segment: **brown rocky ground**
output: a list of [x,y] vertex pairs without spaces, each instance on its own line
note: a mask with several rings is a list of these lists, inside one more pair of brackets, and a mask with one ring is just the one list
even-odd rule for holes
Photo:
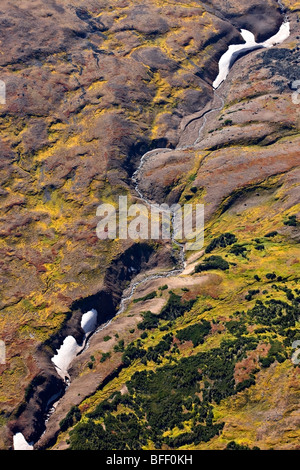
[[[290,178],[289,172],[294,175],[299,162],[299,110],[292,101],[291,84],[296,79],[299,60],[299,55],[295,41],[299,31],[296,16],[292,22],[292,35],[286,43],[275,49],[255,51],[235,64],[230,74],[230,79],[218,89],[212,108],[219,108],[221,99],[225,97],[225,106],[220,110],[207,115],[204,129],[202,129],[203,117],[184,124],[184,131],[179,144],[184,149],[155,154],[148,159],[144,166],[140,184],[144,191],[150,199],[163,201],[166,196],[171,200],[181,193],[181,182],[185,180],[180,165],[185,164],[184,171],[188,173],[192,180],[190,186],[198,187],[198,194],[205,191],[203,199],[206,205],[206,216],[208,220],[220,205],[234,192],[240,191],[250,185],[254,186],[277,174],[284,178]],[[186,187],[183,199],[190,200],[192,194]],[[196,140],[197,153],[192,149]],[[173,197],[169,189],[172,184]],[[296,202],[296,193],[292,205]]]
[[[88,6],[81,0],[69,2],[37,0],[33,2],[2,2],[0,17],[1,77],[7,87],[7,104],[0,107],[1,151],[1,310],[0,319],[1,337],[7,345],[7,363],[1,366],[1,448],[9,447],[12,439],[6,423],[14,422],[14,429],[21,429],[27,438],[38,437],[42,429],[39,407],[45,399],[43,385],[32,395],[30,405],[24,402],[24,391],[34,376],[44,374],[48,397],[61,385],[49,363],[49,356],[67,331],[81,336],[78,326],[78,311],[99,304],[100,322],[114,314],[123,290],[132,277],[128,270],[133,256],[136,260],[136,270],[173,265],[174,260],[167,247],[137,247],[130,242],[101,242],[96,236],[96,208],[102,202],[116,202],[118,195],[135,196],[129,179],[140,157],[147,150],[158,147],[169,147],[168,151],[155,157],[144,174],[143,189],[151,199],[190,200],[190,185],[197,187],[196,197],[204,197],[208,218],[238,190],[276,177],[275,186],[284,186],[289,197],[284,201],[284,210],[296,204],[298,179],[295,167],[299,164],[299,112],[291,100],[290,82],[298,77],[296,39],[298,24],[293,16],[293,34],[287,43],[273,50],[257,52],[243,59],[243,70],[237,64],[231,72],[231,80],[219,90],[226,102],[224,112],[208,118],[201,143],[195,148],[174,151],[175,145],[192,146],[202,121],[195,120],[189,125],[190,116],[209,105],[213,94],[210,84],[217,74],[217,62],[229,43],[241,42],[238,27],[248,28],[261,40],[277,31],[281,18],[276,1],[229,1],[225,10],[222,2],[180,2],[148,0],[141,5],[136,0],[119,0],[112,5],[108,0],[93,0]],[[104,370],[93,378],[94,384],[107,374]],[[119,273],[125,264],[125,277]]]

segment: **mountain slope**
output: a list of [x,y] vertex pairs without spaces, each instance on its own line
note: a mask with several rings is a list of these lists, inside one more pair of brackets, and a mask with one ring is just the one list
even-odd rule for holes
[[[1,232],[2,273],[1,337],[6,343],[7,362],[1,368],[2,448],[11,446],[12,432],[21,431],[28,440],[38,440],[43,430],[48,398],[64,388],[49,358],[70,331],[80,339],[79,314],[97,304],[99,324],[114,316],[124,290],[134,277],[130,269],[132,257],[136,260],[136,272],[164,270],[174,265],[174,253],[168,244],[135,244],[131,241],[101,242],[96,236],[96,208],[102,202],[116,203],[118,196],[126,194],[134,202],[136,195],[130,178],[143,153],[152,148],[168,148],[147,161],[140,186],[149,199],[157,201],[205,202],[207,227],[206,243],[229,230],[236,235],[238,243],[246,247],[246,258],[219,248],[214,254],[226,256],[232,264],[228,273],[216,272],[170,278],[176,294],[181,294],[181,283],[189,290],[182,295],[189,301],[199,296],[188,317],[182,316],[163,332],[157,329],[144,340],[145,348],[154,347],[168,332],[176,345],[176,329],[205,319],[212,327],[205,343],[194,348],[186,341],[179,345],[178,359],[218,347],[228,336],[227,320],[239,310],[253,308],[254,300],[245,300],[249,289],[260,290],[255,299],[287,301],[293,309],[294,299],[286,299],[287,292],[270,288],[266,275],[273,271],[284,279],[277,285],[291,290],[295,298],[299,265],[297,218],[298,214],[299,110],[291,98],[291,81],[298,79],[297,6],[291,14],[292,35],[285,44],[267,51],[257,51],[239,61],[214,99],[211,84],[217,73],[218,60],[229,44],[242,42],[238,28],[249,28],[260,42],[276,32],[283,18],[276,2],[228,2],[229,8],[224,11],[221,2],[148,2],[117,1],[112,9],[109,1],[91,1],[87,10],[84,2],[16,2],[13,7],[6,1],[1,13],[1,78],[7,86],[7,104],[1,108],[2,227]],[[112,340],[105,340],[110,330],[101,332],[72,366],[70,386],[48,423],[49,432],[38,445],[48,445],[71,407],[93,392],[104,379],[122,364],[122,352],[113,348],[123,338],[126,344],[142,335],[136,326],[144,310],[159,312],[171,294],[167,288],[160,297],[136,303],[110,324]],[[271,340],[280,342],[286,362],[275,362],[268,368],[257,373],[254,397],[264,385],[272,368],[285,377],[282,387],[288,395],[282,413],[286,410],[294,426],[293,392],[288,390],[296,385],[296,370],[290,360],[291,340],[296,338],[297,323],[289,325],[290,333],[281,331],[280,322],[272,332],[251,333],[261,354],[265,355]],[[248,391],[241,392],[237,401],[225,387],[224,402],[217,404],[207,400],[204,421],[213,431],[210,446],[221,446],[229,440],[234,426],[241,426],[238,409]],[[82,412],[124,386],[134,372],[149,368],[138,360],[126,368],[95,397],[79,405]],[[145,436],[146,446],[169,445],[172,439],[184,433],[175,427],[165,430],[166,435]],[[203,122],[194,113],[220,105],[219,93],[225,101],[225,108],[208,116],[198,142],[194,146]],[[230,420],[224,426],[225,438],[212,437],[222,429],[211,425],[212,412],[217,425],[229,411]],[[294,445],[285,433],[286,422],[284,418],[282,433],[274,437],[276,447]],[[261,431],[263,448],[272,446],[269,441],[272,428]],[[258,439],[252,428],[245,442],[258,446]],[[246,312],[247,329],[261,325]],[[267,402],[273,411],[280,397],[270,394]],[[141,287],[146,294],[158,288],[155,282]],[[240,357],[232,363],[236,369],[245,358]],[[158,364],[150,360],[150,369],[158,370]],[[238,340],[244,341],[244,335],[238,327]],[[128,426],[142,419],[136,414]],[[192,270],[194,261],[192,255],[187,267]],[[112,354],[101,362],[103,352]],[[275,230],[275,238],[264,235]],[[250,360],[258,368],[258,357]],[[239,441],[240,431],[231,436]],[[184,430],[192,426],[186,419]],[[262,281],[253,281],[255,273]],[[235,377],[235,386],[243,381]]]

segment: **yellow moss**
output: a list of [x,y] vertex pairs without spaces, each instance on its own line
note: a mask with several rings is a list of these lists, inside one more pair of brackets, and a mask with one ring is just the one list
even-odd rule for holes
[[172,113],[171,112],[161,111],[163,112],[159,112],[156,116],[151,130],[152,131],[151,138],[154,139],[159,138],[164,134],[164,130],[162,128],[162,124],[161,126],[160,121],[161,117],[167,115],[167,114],[172,115]]
[[[293,373],[293,366],[291,362],[287,361],[281,364],[275,364],[270,368],[260,372],[256,381],[256,385],[232,397],[225,399],[218,405],[214,405],[214,419],[217,421],[225,421],[226,425],[221,436],[215,438],[206,444],[203,443],[198,446],[193,447],[197,449],[221,449],[226,447],[227,443],[233,440],[239,444],[249,445],[249,447],[258,446],[263,449],[269,449],[273,447],[280,446],[283,438],[286,446],[296,438],[300,436],[300,429],[290,431],[288,423],[288,417],[293,414],[293,409],[292,404],[295,399],[297,395],[297,387],[293,390],[289,390],[289,378]],[[264,428],[268,414],[272,409],[276,409],[277,400],[282,396],[288,396],[287,394],[291,395],[291,408],[286,413],[282,420],[288,424],[284,429],[278,420],[275,425],[282,431],[260,439],[258,437],[258,430]],[[274,425],[271,421],[269,427]]]
[[292,11],[296,11],[300,9],[300,2],[293,0],[284,0],[283,3],[286,7],[287,7]]
[[102,86],[109,82],[106,80],[98,80],[94,82],[87,88],[88,93],[89,92],[96,92],[102,88]]

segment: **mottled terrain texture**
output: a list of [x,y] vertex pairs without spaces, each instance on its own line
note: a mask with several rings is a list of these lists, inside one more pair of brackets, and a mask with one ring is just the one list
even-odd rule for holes
[[[0,134],[1,209],[0,224],[0,338],[6,343],[6,363],[0,365],[0,449],[11,449],[13,432],[22,432],[29,442],[34,441],[37,448],[70,449],[222,449],[227,448],[300,449],[299,367],[292,362],[292,341],[300,340],[299,325],[299,223],[300,104],[292,101],[292,82],[299,79],[300,2],[286,0],[292,35],[282,44],[271,49],[255,51],[240,59],[215,94],[211,85],[218,72],[218,61],[229,45],[243,42],[239,28],[250,29],[261,42],[276,33],[284,19],[276,0],[209,1],[135,0],[62,0],[2,1],[0,15],[0,79],[6,83],[6,105],[0,105]],[[186,269],[181,275],[141,284],[127,310],[91,339],[89,348],[75,360],[70,371],[71,383],[45,427],[45,418],[53,395],[64,392],[64,385],[49,360],[68,333],[81,342],[80,314],[91,308],[97,308],[99,325],[114,317],[124,290],[136,275],[170,269],[177,263],[177,255],[170,243],[127,240],[100,241],[96,235],[96,207],[103,202],[117,204],[119,195],[127,195],[130,203],[138,200],[131,177],[145,151],[157,149],[145,163],[138,182],[147,198],[156,202],[205,203],[205,245],[201,253],[188,252]]]

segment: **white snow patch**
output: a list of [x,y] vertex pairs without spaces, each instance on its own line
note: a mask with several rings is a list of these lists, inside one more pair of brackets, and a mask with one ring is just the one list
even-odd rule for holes
[[64,339],[63,343],[59,349],[57,349],[57,354],[52,357],[51,360],[54,364],[58,373],[64,380],[69,379],[68,370],[71,363],[78,353],[84,349],[87,337],[94,331],[97,325],[97,311],[93,309],[87,312],[82,315],[81,322],[81,326],[85,333],[85,337],[82,346],[78,345],[76,339],[72,336],[68,336]]
[[21,432],[17,432],[13,437],[13,444],[14,450],[33,450],[33,445],[28,443]]
[[264,47],[271,47],[277,44],[280,44],[290,36],[290,23],[286,22],[281,25],[281,26],[277,34],[272,37],[264,42]]
[[249,31],[241,28],[241,34],[244,40],[245,40],[245,44],[234,45],[230,45],[227,50],[222,56],[219,61],[219,73],[217,77],[213,83],[213,87],[216,89],[226,79],[232,64],[241,54],[258,48],[269,48],[277,44],[281,43],[289,37],[290,33],[290,22],[284,22],[281,26],[278,32],[273,36],[267,40],[261,43],[256,43],[254,35]]
[[60,376],[64,379],[68,376],[68,369],[72,361],[81,348],[78,344],[76,340],[73,336],[67,336],[64,340],[62,346],[57,350],[57,354],[52,357],[51,359],[55,366]]
[[83,314],[81,322],[81,327],[87,335],[88,335],[94,331],[97,325],[97,312],[95,309],[91,309],[93,310],[86,312],[88,313]]

